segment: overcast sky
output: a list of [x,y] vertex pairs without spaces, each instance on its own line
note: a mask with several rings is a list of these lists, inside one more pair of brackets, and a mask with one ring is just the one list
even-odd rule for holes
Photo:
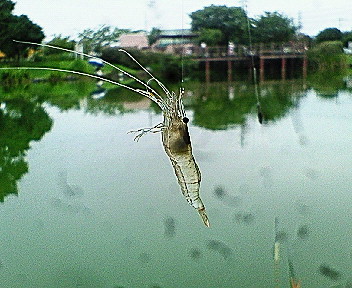
[[[55,35],[70,36],[74,38],[86,28],[96,28],[102,25],[108,25],[135,30],[149,30],[153,27],[158,27],[162,29],[190,28],[190,21],[189,14],[206,6],[212,5],[243,6],[244,1],[214,0],[90,0],[14,0],[16,4],[14,14],[18,15],[25,14],[35,23],[42,27],[48,39]],[[247,0],[248,13],[250,17],[261,15],[266,11],[272,12],[277,11],[295,20],[296,25],[300,16],[303,26],[302,32],[314,36],[325,28],[336,27],[343,31],[352,31],[352,0],[292,0],[288,1],[276,0]]]

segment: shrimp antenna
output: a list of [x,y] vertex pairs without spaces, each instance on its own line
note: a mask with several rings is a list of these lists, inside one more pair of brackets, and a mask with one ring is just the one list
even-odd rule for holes
[[123,84],[97,75],[71,70],[54,68],[44,67],[7,67],[5,68],[0,68],[0,70],[45,70],[62,72],[76,74],[93,78],[109,83],[125,88],[142,95],[148,98],[159,105],[162,110],[165,106],[164,103],[158,99],[157,99],[149,92],[141,89],[137,89]]
[[169,97],[170,93],[169,90],[156,78],[144,67],[133,57],[130,53],[123,49],[121,49],[117,50],[126,53],[139,67],[151,77],[147,83],[148,83],[152,80],[156,81],[157,84],[163,89],[164,93],[168,95]]
[[[85,53],[72,50],[47,44],[37,43],[25,41],[12,40],[17,43],[28,44],[55,49],[72,53],[79,55],[85,56],[89,58],[95,58],[101,60],[105,64],[112,67],[146,87],[146,89],[151,91],[152,95],[148,92],[151,97],[155,98],[153,101],[155,102],[159,102],[154,95],[155,95],[162,100],[164,99],[151,87],[146,83],[142,81],[136,77],[120,68],[114,65],[109,62],[102,59]],[[125,50],[120,49],[118,50],[125,53],[143,69],[143,71],[147,72],[153,79],[157,79],[153,75],[140,64]],[[113,83],[114,84],[127,88],[141,94],[140,91],[144,91],[139,89],[135,89],[126,85],[121,84],[117,82]],[[71,73],[76,71],[71,71],[67,70],[65,71],[61,71],[64,69],[51,70]],[[94,78],[99,79],[106,82],[110,82],[104,80],[104,78],[91,77]],[[83,76],[93,76],[93,75],[85,73],[87,74]],[[161,81],[157,81],[158,85],[159,83]],[[32,68],[25,68],[28,69],[34,69]],[[144,92],[142,95],[145,96]],[[49,68],[45,70],[50,70]],[[78,72],[74,74],[79,74]],[[165,91],[163,87],[161,86],[163,89]],[[46,69],[41,69],[44,70]]]

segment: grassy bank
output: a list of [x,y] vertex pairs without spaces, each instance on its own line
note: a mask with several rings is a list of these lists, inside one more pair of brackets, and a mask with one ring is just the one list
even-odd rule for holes
[[[91,79],[91,78],[63,72],[46,70],[40,70],[22,69],[14,70],[10,69],[8,70],[0,70],[0,85],[11,85],[28,84],[34,82],[48,81],[53,82],[76,79],[84,80]],[[26,61],[15,63],[0,63],[0,68],[26,67],[31,68],[43,67],[60,69],[77,71],[95,75],[95,68],[89,64],[87,60],[44,60],[36,62]],[[108,78],[118,79],[118,71],[109,65],[105,65],[102,69],[104,75]],[[134,75],[137,73],[134,69],[128,68],[117,64],[116,66]]]

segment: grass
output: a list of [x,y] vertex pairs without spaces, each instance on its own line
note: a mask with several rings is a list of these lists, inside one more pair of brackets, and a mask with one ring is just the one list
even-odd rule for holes
[[[90,74],[94,74],[96,69],[85,60],[43,60],[45,61],[35,62],[25,61],[18,63],[0,63],[0,68],[13,67],[44,67],[61,69],[77,71],[84,72]],[[33,70],[29,69],[27,70],[4,70],[0,71],[0,79],[3,79],[6,73],[6,79],[11,78],[15,78],[17,83],[22,76],[20,75],[25,75],[26,79],[38,79],[56,81],[64,80],[68,76],[78,76],[67,73],[55,71],[43,70]],[[102,69],[104,75],[110,74],[110,73],[118,71],[109,65],[105,65]],[[114,65],[133,75],[137,74],[135,70],[120,65]],[[82,77],[82,79],[89,79],[86,77]]]

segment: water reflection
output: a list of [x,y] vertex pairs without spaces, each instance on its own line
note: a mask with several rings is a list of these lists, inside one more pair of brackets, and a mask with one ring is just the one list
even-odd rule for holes
[[319,272],[324,276],[332,280],[336,281],[340,279],[342,275],[341,274],[340,272],[333,268],[328,265],[324,264],[321,264],[319,268]]
[[228,245],[221,241],[217,240],[209,240],[207,243],[207,248],[221,255],[224,259],[228,259],[232,256],[233,252],[233,251]]
[[202,253],[200,249],[196,248],[192,248],[189,250],[189,254],[190,258],[196,261],[197,261],[202,257]]
[[[305,84],[301,81],[261,83],[264,119],[264,127],[259,125],[257,120],[256,99],[247,91],[251,85],[235,83],[210,83],[207,88],[191,82],[185,101],[192,122],[205,128],[194,130],[214,137],[217,150],[207,152],[211,159],[203,162],[205,173],[215,173],[210,182],[204,181],[204,194],[213,207],[214,223],[212,230],[189,233],[190,225],[178,225],[179,221],[170,216],[160,217],[169,213],[169,205],[158,204],[159,214],[152,216],[148,214],[150,226],[140,223],[139,216],[124,217],[131,212],[123,207],[131,198],[120,199],[119,188],[140,187],[131,182],[125,185],[117,182],[129,178],[121,175],[105,178],[117,168],[126,173],[129,162],[138,156],[124,155],[125,150],[117,151],[118,145],[107,152],[99,150],[97,159],[105,154],[113,155],[115,149],[118,156],[111,160],[110,165],[116,160],[121,161],[121,166],[92,170],[100,183],[90,191],[86,186],[83,191],[69,172],[56,170],[52,173],[53,185],[59,195],[47,196],[50,200],[43,205],[36,203],[39,212],[34,211],[31,215],[46,215],[40,219],[43,227],[38,234],[37,224],[24,228],[24,237],[16,229],[16,234],[22,243],[16,254],[22,253],[24,246],[32,247],[33,258],[50,261],[37,251],[35,247],[55,247],[56,254],[52,257],[50,265],[72,262],[72,266],[90,263],[108,279],[111,287],[120,283],[126,287],[131,287],[125,283],[140,271],[152,274],[144,286],[149,287],[154,283],[162,283],[164,287],[172,287],[171,281],[182,274],[175,267],[177,276],[160,276],[166,281],[160,282],[159,272],[167,262],[175,262],[182,272],[190,265],[199,279],[203,277],[204,265],[211,271],[219,271],[217,278],[222,287],[228,287],[223,278],[231,274],[226,269],[232,269],[235,276],[228,281],[243,281],[245,287],[256,287],[254,281],[263,281],[263,276],[273,278],[271,258],[273,213],[282,219],[283,226],[278,228],[275,237],[281,244],[280,276],[287,282],[287,262],[288,246],[292,246],[292,260],[305,287],[330,287],[332,282],[338,287],[351,287],[348,271],[349,260],[339,256],[349,249],[346,233],[350,227],[342,213],[349,213],[349,172],[350,163],[348,153],[341,150],[351,141],[346,132],[342,142],[337,139],[336,152],[330,142],[312,133],[319,125],[322,129],[328,124],[327,136],[335,126],[316,117],[314,108],[331,103],[329,96],[321,101],[322,94],[312,93],[316,82],[307,80]],[[133,119],[132,112],[142,109],[155,114],[153,104],[141,102],[144,98],[116,89],[112,90],[108,88],[105,96],[95,100],[90,94],[96,87],[88,83],[62,83],[64,95],[60,95],[60,85],[50,86],[39,84],[16,92],[2,93],[0,103],[0,189],[11,187],[1,194],[2,198],[10,193],[18,193],[16,185],[29,168],[25,157],[33,140],[40,140],[53,124],[43,107],[54,106],[63,111],[80,109],[89,114],[117,115],[131,113],[117,119]],[[15,266],[10,256],[15,249],[0,252],[0,272],[5,273]],[[283,145],[292,145],[282,153],[280,149],[282,131],[275,129],[276,125],[290,132]],[[103,194],[98,196],[100,185],[112,191],[107,208]],[[15,280],[24,283],[33,279],[32,270],[27,270]],[[244,145],[233,147],[233,132],[241,132]],[[4,226],[8,221],[4,221],[1,228],[8,234],[12,233],[12,228],[23,227],[15,220],[15,225]],[[338,97],[346,102],[351,94],[341,92],[350,89],[346,85],[339,89]],[[140,177],[157,168],[145,160],[148,169],[140,168]],[[110,275],[105,271],[115,271],[124,264],[127,271],[119,272],[119,278]],[[247,199],[242,198],[241,187],[245,187],[252,205],[247,207]],[[265,136],[264,142],[269,148],[260,146],[257,151],[249,144],[261,142]],[[77,230],[72,239],[64,235],[68,229]],[[256,268],[242,273],[241,266],[252,265]],[[80,275],[73,275],[69,285],[84,285],[73,280]],[[199,239],[212,239],[215,234],[215,239],[204,242],[198,247]],[[335,251],[329,250],[331,241],[336,241]],[[86,223],[76,220],[91,214]],[[18,208],[14,213],[24,210],[23,215],[31,208],[30,203],[28,209]],[[274,287],[268,280],[261,287]],[[75,91],[74,85],[82,85],[82,91]],[[238,266],[229,265],[229,260],[235,259]],[[232,109],[221,111],[227,104],[232,105]],[[224,211],[233,217],[227,222]],[[31,174],[30,182],[41,174]],[[149,202],[138,193],[138,200]],[[21,114],[27,115],[26,119],[19,120]],[[46,263],[37,270],[45,271]],[[207,129],[217,130],[230,129],[226,131],[207,131]],[[323,114],[331,107],[325,105]],[[347,122],[345,132],[351,131]],[[84,167],[72,160],[74,166]],[[341,225],[334,226],[335,221],[341,221]],[[52,213],[55,219],[46,220]],[[277,110],[272,114],[269,110],[273,107]],[[108,186],[110,179],[116,186]],[[109,229],[100,229],[109,223]],[[90,119],[106,119],[85,116]],[[212,141],[203,137],[200,141]],[[32,161],[36,161],[35,155],[31,155]],[[206,113],[201,109],[204,102]],[[263,261],[254,261],[262,256]],[[213,93],[207,95],[206,88]],[[57,109],[46,110],[57,113]],[[207,287],[217,287],[210,283]],[[70,94],[69,86],[74,92]],[[346,167],[340,170],[335,167]]]
[[38,103],[25,99],[7,97],[0,100],[0,165],[0,202],[3,202],[5,197],[10,194],[18,195],[17,181],[23,177],[28,171],[28,164],[25,158],[31,141],[39,141],[43,136],[47,132],[51,129],[52,123],[51,119],[42,106]]
[[173,238],[176,234],[176,220],[172,217],[167,217],[164,221],[164,234],[166,238]]

